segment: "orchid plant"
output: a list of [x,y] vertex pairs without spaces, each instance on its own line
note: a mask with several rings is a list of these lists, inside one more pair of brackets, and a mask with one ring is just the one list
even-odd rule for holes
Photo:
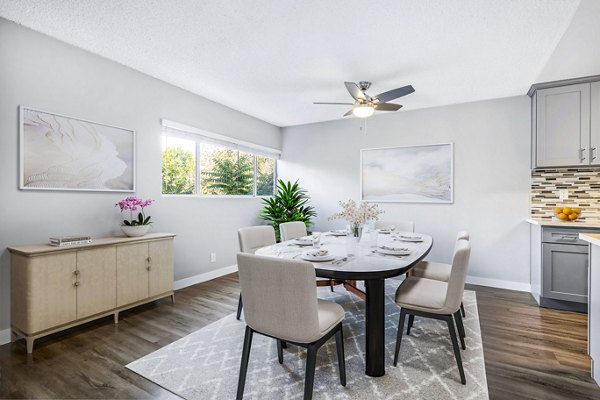
[[[119,207],[121,211],[129,210],[130,216],[130,220],[124,219],[121,225],[128,226],[134,226],[149,225],[153,222],[150,221],[151,217],[145,215],[144,211],[144,207],[150,206],[155,200],[147,199],[148,200],[141,199],[135,196],[130,196],[118,202],[115,206]],[[137,217],[137,219],[134,219],[134,212],[139,210]]]
[[339,204],[342,208],[342,211],[336,213],[329,217],[329,220],[340,219],[346,219],[351,225],[354,236],[360,236],[360,226],[371,220],[378,220],[379,215],[383,214],[385,212],[379,209],[378,204],[369,204],[365,202],[361,202],[358,204],[353,200],[348,200],[346,201],[340,201]]

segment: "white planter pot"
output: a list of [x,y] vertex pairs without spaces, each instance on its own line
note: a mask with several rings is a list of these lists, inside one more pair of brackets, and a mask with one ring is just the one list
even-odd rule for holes
[[150,228],[150,225],[144,225],[130,226],[122,225],[121,228],[123,232],[126,236],[133,237],[143,236],[143,235],[147,234]]

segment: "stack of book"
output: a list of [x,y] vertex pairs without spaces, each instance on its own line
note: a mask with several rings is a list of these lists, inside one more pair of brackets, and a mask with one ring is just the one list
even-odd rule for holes
[[59,247],[66,246],[88,244],[92,242],[91,236],[85,235],[79,235],[75,236],[49,237],[50,245]]

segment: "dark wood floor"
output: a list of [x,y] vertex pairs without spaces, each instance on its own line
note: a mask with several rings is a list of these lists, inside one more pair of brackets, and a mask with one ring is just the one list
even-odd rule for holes
[[[0,347],[0,398],[108,398],[112,399],[151,398],[175,398],[171,393],[126,369],[125,365],[235,311],[237,305],[238,285],[236,274],[177,291],[175,306],[166,299],[122,313],[120,324],[114,325],[110,317],[36,341],[33,355],[26,356],[23,340]],[[600,390],[590,377],[586,346],[587,318],[583,315],[538,308],[529,294],[511,291],[471,286],[477,293],[488,385],[491,399],[600,399]]]

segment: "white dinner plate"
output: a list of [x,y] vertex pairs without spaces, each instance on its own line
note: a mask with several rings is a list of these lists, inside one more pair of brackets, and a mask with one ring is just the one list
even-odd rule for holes
[[393,250],[389,249],[377,248],[377,252],[381,254],[399,256],[410,255],[412,251],[408,250]]
[[312,246],[313,242],[312,243],[312,239],[305,239],[299,238],[294,240],[294,244],[302,246]]
[[331,253],[328,253],[324,255],[320,256],[313,256],[305,252],[299,257],[303,259],[303,260],[315,262],[321,262],[330,261],[334,259],[335,259],[335,255]]
[[347,236],[348,232],[344,230],[339,230],[337,231],[331,231],[329,234],[333,236]]
[[399,235],[398,240],[408,242],[422,242],[423,240],[423,238],[422,237],[414,236],[400,236]]
[[388,229],[378,229],[377,232],[381,234],[391,234],[392,230]]

